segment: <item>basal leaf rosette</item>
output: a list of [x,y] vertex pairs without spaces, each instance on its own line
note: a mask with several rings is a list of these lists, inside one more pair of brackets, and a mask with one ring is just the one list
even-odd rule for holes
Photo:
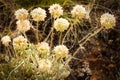
[[56,19],[53,26],[57,32],[58,31],[62,32],[66,30],[67,30],[70,24],[71,23],[67,22],[69,21],[63,18],[59,18],[57,19]]
[[30,30],[31,24],[29,20],[19,20],[16,22],[17,26],[17,30],[21,32],[25,32],[29,30]]
[[54,4],[52,5],[51,5],[49,9],[49,13],[55,18],[59,18],[62,14],[63,16],[63,11],[62,7],[58,4]]
[[39,7],[34,9],[33,9],[30,14],[31,14],[32,18],[33,18],[33,20],[38,22],[39,21],[44,21],[46,16],[46,11],[43,9]]
[[116,22],[114,15],[108,13],[104,13],[101,17],[100,20],[102,28],[103,26],[105,29],[109,29],[114,27]]
[[80,19],[87,17],[86,16],[87,11],[86,10],[82,5],[77,5],[75,6],[74,6],[71,12],[72,16],[72,17]]
[[1,38],[1,40],[2,44],[6,46],[6,47],[9,46],[10,41],[11,43],[11,38],[7,35]]
[[64,45],[59,45],[53,48],[55,49],[53,50],[55,54],[56,57],[59,58],[64,58],[68,55],[69,51],[67,47]]
[[27,47],[28,46],[27,39],[25,38],[21,35],[13,39],[13,46],[15,50],[25,50]]
[[15,14],[16,19],[19,20],[26,20],[27,19],[29,14],[27,10],[23,8],[16,10],[14,16]]

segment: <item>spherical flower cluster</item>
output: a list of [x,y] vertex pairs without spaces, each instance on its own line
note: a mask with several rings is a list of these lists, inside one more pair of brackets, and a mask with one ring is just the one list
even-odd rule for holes
[[50,60],[46,59],[41,59],[39,62],[39,67],[38,67],[41,72],[50,72],[50,70],[52,66],[52,64]]
[[54,52],[57,58],[63,58],[67,56],[69,51],[67,47],[63,45],[59,45],[54,48]]
[[108,14],[110,13],[106,13],[102,15],[100,19],[101,25],[102,26],[106,28],[107,29],[113,28],[115,25],[116,21],[114,15]]
[[27,10],[23,8],[22,9],[18,9],[17,12],[16,10],[14,15],[17,17],[15,18],[19,20],[23,20],[27,19],[29,14]]
[[13,39],[13,46],[15,50],[22,50],[26,49],[28,45],[27,40],[26,38],[25,38],[21,35]]
[[78,18],[81,19],[85,17],[87,12],[86,12],[85,8],[81,5],[77,5],[74,7],[73,8],[72,12],[71,10],[72,17]]
[[40,8],[35,8],[35,9],[30,12],[32,13],[30,13],[34,21],[44,21],[46,16],[46,11],[43,9],[39,7]]
[[61,18],[57,18],[59,19],[56,19],[53,26],[56,30],[57,31],[64,32],[62,31],[67,30],[67,27],[68,29],[70,22],[69,24],[68,20]]
[[3,45],[8,46],[9,46],[9,44],[11,41],[10,37],[8,35],[3,37],[2,38],[1,40]]
[[50,5],[49,12],[54,18],[59,18],[62,14],[63,16],[63,11],[61,6],[58,4],[53,4],[51,7]]
[[19,20],[16,22],[17,26],[17,30],[23,32],[25,32],[31,29],[30,28],[31,25],[29,20]]
[[45,42],[40,42],[42,43],[39,43],[36,45],[37,49],[38,50],[40,54],[50,54],[50,48],[49,44]]

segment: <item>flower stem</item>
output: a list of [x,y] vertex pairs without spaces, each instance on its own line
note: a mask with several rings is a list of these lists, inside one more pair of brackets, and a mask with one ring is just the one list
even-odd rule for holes
[[51,27],[51,29],[48,35],[45,39],[44,41],[46,42],[49,38],[51,34],[53,31],[53,27]]
[[63,36],[62,44],[64,44],[65,39],[68,34],[70,31],[72,27],[72,25],[67,31],[64,37]]
[[[82,39],[82,41],[79,41],[83,43],[80,43],[78,49],[73,54],[74,57],[79,51],[81,48],[88,40],[97,34],[103,29],[103,27],[100,28],[96,30],[91,34],[86,35],[84,39]],[[83,42],[82,41],[83,41]]]
[[37,22],[36,30],[37,28],[36,33],[36,39],[38,44],[39,40],[39,22]]
[[62,34],[62,32],[60,32],[59,41],[59,46],[61,44]]
[[9,73],[7,80],[10,80],[10,77],[13,72],[21,66],[24,62],[23,60],[20,64]]

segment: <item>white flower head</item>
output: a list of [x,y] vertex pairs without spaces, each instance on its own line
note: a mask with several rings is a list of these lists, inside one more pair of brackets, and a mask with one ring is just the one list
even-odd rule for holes
[[69,21],[63,18],[59,18],[57,19],[56,19],[53,26],[56,30],[57,31],[63,32],[63,31],[68,29],[70,23],[68,22]]
[[40,54],[50,54],[50,48],[49,44],[45,42],[40,42],[42,43],[39,43],[36,45],[37,49],[38,50]]
[[27,19],[29,14],[27,10],[23,8],[22,9],[18,9],[17,12],[16,10],[14,15],[17,17],[15,18],[19,20],[23,20]]
[[54,47],[54,52],[57,58],[63,58],[67,56],[69,52],[68,48],[66,46],[62,45],[57,45],[59,46]]
[[25,38],[21,35],[13,39],[13,46],[15,50],[22,50],[26,49],[28,45],[27,40],[26,38]]
[[46,16],[46,11],[43,9],[39,7],[37,8],[35,8],[35,9],[30,12],[32,13],[30,13],[34,21],[44,21]]
[[9,44],[11,41],[10,37],[7,35],[1,38],[1,40],[3,45],[8,46],[9,46]]
[[62,7],[58,4],[54,4],[52,5],[51,5],[49,9],[49,13],[55,18],[59,18],[62,14],[63,16],[63,11]]
[[39,62],[39,67],[38,67],[41,72],[50,72],[51,66],[52,68],[52,62],[50,60],[46,59],[41,59]]
[[17,30],[23,32],[25,32],[31,29],[30,28],[31,25],[29,20],[19,20],[16,22],[17,26]]
[[75,7],[74,5],[72,12],[71,10],[72,17],[79,18],[80,19],[85,18],[86,14],[87,13],[85,8],[81,5],[76,5]]
[[102,26],[106,28],[107,29],[113,28],[115,25],[116,21],[114,15],[108,14],[110,13],[106,13],[102,15],[100,19],[101,25]]

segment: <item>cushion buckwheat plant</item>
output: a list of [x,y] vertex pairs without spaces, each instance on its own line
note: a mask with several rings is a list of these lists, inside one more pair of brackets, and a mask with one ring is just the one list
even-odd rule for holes
[[[16,58],[12,58],[11,62],[10,63],[11,67],[16,68],[18,72],[14,71],[10,72],[10,73],[7,78],[10,79],[19,79],[19,78],[23,80],[26,78],[24,77],[17,76],[17,74],[22,75],[27,75],[31,76],[30,79],[47,80],[58,80],[66,78],[70,73],[70,69],[71,70],[68,64],[68,60],[70,56],[68,53],[68,48],[66,46],[62,45],[56,46],[57,49],[50,50],[49,47],[48,43],[44,42],[41,42],[40,45],[37,46],[33,44],[29,43],[27,43],[27,38],[26,40],[23,36],[19,36],[13,39],[13,46],[15,49],[17,54],[18,53],[22,52],[22,55],[16,54],[17,56]],[[43,57],[39,56],[39,53],[43,54],[40,52],[43,52],[45,57]],[[61,58],[59,61],[58,58],[55,57],[62,57]],[[65,61],[62,60],[62,58],[65,58]],[[38,46],[40,46],[39,50],[38,48],[37,50]],[[53,50],[55,50],[55,53],[53,53]],[[49,55],[48,55],[44,53],[49,53]],[[21,50],[25,49],[24,50],[24,51]],[[19,71],[20,69],[20,73]],[[28,77],[27,79],[29,79]]]
[[21,35],[13,39],[13,46],[15,50],[22,50],[26,49],[28,45],[26,37],[25,39],[24,36]]
[[72,12],[71,10],[72,17],[80,19],[85,18],[86,14],[87,13],[85,8],[81,5],[76,5],[75,7],[74,5]]
[[11,38],[7,35],[3,37],[2,38],[1,40],[3,45],[8,46],[9,46],[10,41],[11,43]]
[[30,30],[31,24],[29,20],[19,20],[16,22],[17,26],[17,30],[21,32],[25,32],[29,30]]
[[105,27],[105,29],[109,29],[114,27],[116,22],[114,15],[112,15],[108,13],[104,13],[101,17],[100,20],[102,28],[103,27]]
[[38,22],[39,21],[44,21],[46,16],[46,11],[43,9],[39,7],[37,8],[35,8],[35,9],[30,12],[32,13],[30,13],[33,19],[33,20]]
[[58,4],[54,4],[52,5],[51,5],[49,9],[49,13],[55,18],[59,18],[62,14],[63,16],[63,11],[62,7]]
[[70,23],[68,22],[69,21],[63,18],[59,18],[57,19],[56,19],[53,26],[56,30],[57,31],[63,32],[63,31],[68,29]]
[[50,73],[51,71],[52,66],[52,62],[50,60],[46,59],[41,59],[39,62],[39,67],[38,68],[40,72],[45,72]]
[[63,58],[67,56],[69,52],[68,48],[66,46],[62,45],[57,45],[59,46],[54,47],[54,52],[57,58]]
[[[25,34],[26,31],[29,30],[32,25],[32,21],[35,21],[39,24],[37,25],[37,29],[35,29],[37,33],[35,37],[40,38],[38,37],[42,38],[37,34],[39,34],[39,30],[38,28],[42,23],[40,25],[38,22],[41,21],[43,21],[43,24],[49,26],[49,24],[47,24],[47,15],[45,10],[39,7],[31,11],[30,14],[29,14],[27,10],[22,8],[15,11],[15,16],[17,20],[16,25],[17,23],[17,30],[21,32],[18,36],[12,39],[8,36],[4,36],[1,40],[3,45],[7,46],[11,45],[9,44],[11,41],[13,49],[12,47],[10,50],[10,51],[15,53],[16,55],[11,58],[7,64],[7,70],[5,65],[4,67],[3,65],[0,75],[4,77],[0,80],[46,80],[62,80],[67,77],[69,76],[71,69],[69,65],[69,61],[77,54],[81,48],[90,38],[94,36],[98,33],[104,28],[109,29],[115,26],[115,17],[112,15],[108,13],[103,14],[100,19],[101,25],[103,27],[95,29],[94,28],[95,31],[83,37],[83,39],[78,40],[77,32],[79,32],[78,28],[74,27],[75,26],[77,25],[75,20],[72,18],[71,20],[67,15],[67,18],[63,16],[65,18],[62,18],[63,12],[62,7],[58,4],[54,4],[48,9],[50,14],[53,16],[54,20],[49,21],[52,23],[50,33],[48,29],[46,29],[47,27],[42,26],[43,32],[42,34],[40,30],[40,33],[44,39],[44,34],[45,35],[49,35],[47,36],[47,40],[45,36],[45,39],[38,40],[37,44],[35,44],[31,43]],[[77,18],[78,20],[76,21],[80,21],[79,19],[81,19],[85,18],[86,14],[86,12],[85,8],[81,5],[76,5],[71,12],[72,17]],[[79,46],[73,54],[73,57],[68,53],[71,53],[68,47],[70,48],[72,46],[63,42],[67,42],[67,41],[67,39],[70,45],[73,40],[73,42],[75,41],[74,45],[72,45],[73,48],[75,44],[79,45]],[[54,32],[53,27],[56,31],[63,32],[66,30],[68,30],[67,31],[59,36],[60,35],[56,33],[58,32]],[[57,37],[59,37],[59,40],[57,41],[54,34],[57,34]],[[53,38],[55,38],[56,39],[55,43]],[[83,68],[83,72],[84,72],[88,69],[84,70]],[[44,21],[46,17],[46,21],[44,23]],[[62,43],[61,45],[61,40],[63,40]],[[32,16],[30,17],[28,19],[28,16]],[[68,39],[72,40],[72,41],[69,42],[70,41]],[[46,34],[47,31],[48,33],[49,34]],[[31,28],[34,29],[34,27]],[[59,44],[59,45],[56,44],[60,43]],[[66,35],[69,34],[71,35]],[[70,29],[69,27],[70,25]],[[71,34],[70,32],[71,30]],[[80,45],[79,43],[80,41]]]
[[17,9],[19,10],[15,11],[15,16],[17,20],[26,20],[27,19],[29,14],[27,10],[23,8],[21,9]]
[[36,45],[37,49],[41,55],[49,55],[50,53],[50,48],[49,44],[45,42],[40,42],[42,43],[39,43]]

